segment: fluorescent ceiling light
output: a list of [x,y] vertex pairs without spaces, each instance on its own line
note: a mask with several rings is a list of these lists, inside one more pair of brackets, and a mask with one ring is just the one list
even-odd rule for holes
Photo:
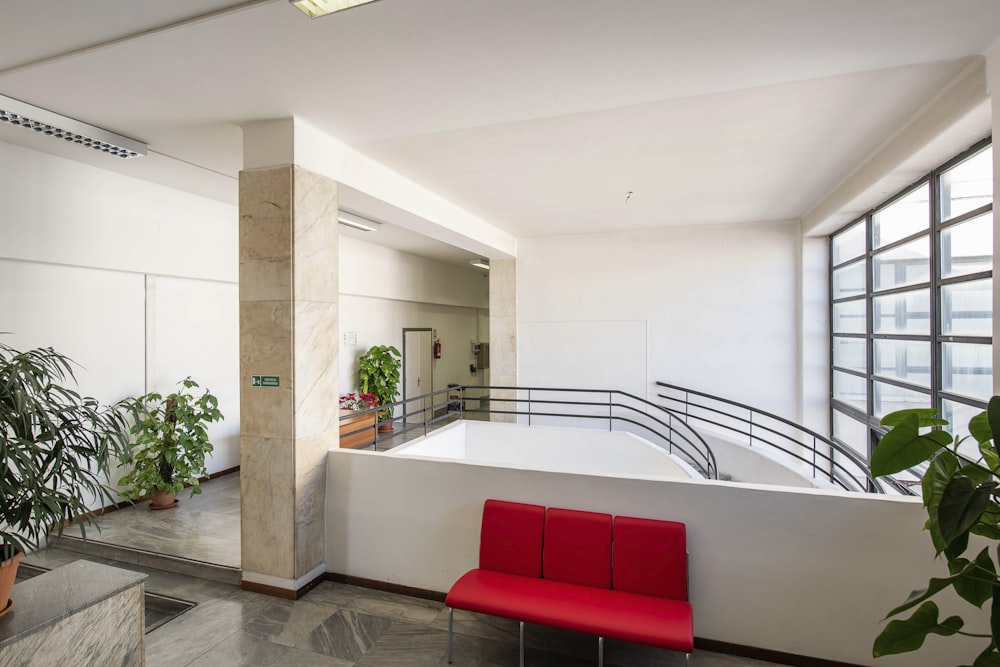
[[315,18],[375,1],[377,0],[288,0],[297,8],[311,18]]
[[490,269],[489,260],[487,259],[474,259],[469,261],[470,265],[474,267],[482,269],[488,271]]
[[338,219],[339,223],[349,227],[363,231],[370,232],[377,231],[381,223],[364,218],[346,211],[341,210],[338,214]]
[[117,157],[125,159],[144,156],[146,152],[146,145],[140,142],[41,108],[4,96],[0,94],[0,122],[22,127],[57,139],[61,139]]

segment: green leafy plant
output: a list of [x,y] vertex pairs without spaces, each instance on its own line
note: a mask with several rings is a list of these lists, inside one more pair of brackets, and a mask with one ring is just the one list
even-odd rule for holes
[[[966,439],[954,437],[939,428],[948,424],[932,409],[903,410],[886,415],[881,424],[891,427],[873,452],[870,467],[874,476],[891,475],[928,461],[921,483],[923,500],[928,517],[925,525],[938,556],[945,555],[950,577],[931,579],[926,589],[914,590],[905,602],[888,613],[886,619],[918,607],[908,618],[890,621],[875,639],[872,653],[875,657],[918,650],[929,634],[981,637],[990,642],[974,662],[974,667],[997,667],[1000,662],[1000,579],[988,545],[974,555],[968,554],[971,534],[996,544],[1000,538],[1000,397],[995,396],[989,402],[987,411],[976,416],[969,422],[969,433],[978,446],[979,457],[974,461],[959,455],[959,445]],[[940,609],[930,598],[949,587],[967,602],[981,609],[990,601],[990,635],[963,632],[964,620],[955,615],[939,620]]]
[[393,346],[385,345],[377,345],[370,348],[367,353],[359,358],[359,379],[361,392],[373,394],[377,400],[379,405],[387,406],[385,410],[379,413],[379,421],[389,420],[393,414],[392,404],[396,402],[397,390],[400,379],[401,362],[399,350]]
[[0,462],[0,559],[7,560],[15,555],[36,550],[44,536],[53,528],[60,535],[64,524],[79,520],[83,531],[90,520],[90,502],[114,501],[108,483],[110,463],[128,445],[128,423],[122,407],[101,405],[95,398],[82,396],[66,383],[77,386],[72,360],[48,347],[22,352],[0,342]]
[[207,424],[223,420],[217,398],[206,389],[196,396],[191,390],[199,388],[198,384],[189,377],[178,383],[180,389],[165,396],[154,392],[134,399],[130,405],[136,420],[130,432],[135,436],[134,443],[119,456],[119,463],[131,469],[118,481],[126,497],[135,500],[157,491],[176,494],[190,485],[192,495],[200,493],[199,478],[206,474],[205,457],[214,450],[208,438]]

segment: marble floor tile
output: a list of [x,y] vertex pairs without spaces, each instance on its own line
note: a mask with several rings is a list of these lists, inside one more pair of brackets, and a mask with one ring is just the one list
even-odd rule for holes
[[444,608],[443,603],[332,582],[324,582],[305,595],[302,599],[314,603],[349,609],[376,616],[407,620],[428,625],[434,622]]
[[430,629],[425,625],[399,621],[393,623],[377,642],[355,663],[357,667],[403,666],[408,667],[433,667],[440,664],[444,657],[446,663],[448,637],[446,632]]
[[85,534],[88,541],[151,552],[235,568],[240,568],[240,495],[239,472],[206,481],[201,485],[203,492],[192,496],[187,490],[178,495],[179,501],[177,508],[150,512],[148,500],[110,512],[96,519],[95,524],[88,526],[71,526],[64,530],[66,535],[79,536]]
[[269,642],[240,631],[230,636],[192,662],[187,663],[187,667],[351,667],[356,663],[346,660],[341,660],[325,655]]
[[299,600],[270,606],[265,612],[249,621],[244,628],[248,634],[275,643],[324,654],[344,660],[355,661],[365,654],[382,636],[392,624],[394,620]]

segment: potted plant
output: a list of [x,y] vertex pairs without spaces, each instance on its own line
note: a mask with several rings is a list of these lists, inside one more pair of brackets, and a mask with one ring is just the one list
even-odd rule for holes
[[392,404],[396,402],[397,390],[400,379],[401,362],[399,350],[393,346],[387,345],[372,346],[364,355],[359,358],[359,385],[361,393],[371,393],[385,409],[379,413],[379,430],[391,430],[392,424],[393,408]]
[[[963,440],[939,429],[949,423],[937,417],[935,409],[913,409],[894,412],[882,419],[882,425],[891,427],[874,450],[870,465],[873,476],[890,475],[927,463],[921,485],[923,502],[928,518],[925,526],[938,557],[944,555],[950,576],[930,579],[926,588],[913,591],[907,600],[887,614],[888,618],[916,608],[908,618],[891,620],[873,642],[874,657],[914,651],[920,648],[929,634],[948,636],[956,634],[982,638],[985,648],[973,663],[977,667],[1000,664],[1000,577],[993,556],[1000,541],[1000,395],[989,400],[987,411],[977,415],[969,423],[969,434],[977,445],[978,457],[971,461],[959,447]],[[980,609],[989,601],[990,628],[988,633],[969,633],[963,630],[965,622],[958,614],[939,619],[940,608],[930,598],[949,588],[962,599]]]
[[341,412],[339,424],[339,446],[343,448],[356,448],[371,445],[375,442],[375,434],[377,413],[373,411],[380,405],[374,394],[368,393],[352,392],[339,396],[339,405]]
[[125,487],[124,495],[132,501],[152,495],[151,509],[164,509],[177,506],[176,495],[187,486],[191,486],[191,495],[200,493],[199,479],[206,474],[205,457],[214,450],[208,438],[207,425],[222,420],[217,398],[206,389],[196,396],[192,391],[200,386],[189,377],[178,383],[180,389],[164,396],[154,391],[134,400],[131,405],[136,421],[130,432],[135,436],[134,443],[119,456],[119,463],[131,469],[120,479],[119,485]]
[[110,474],[110,462],[127,447],[128,424],[123,406],[103,406],[94,398],[82,396],[73,389],[77,384],[70,359],[48,347],[22,352],[0,342],[0,461],[0,549],[0,617],[12,608],[14,602],[8,598],[22,554],[37,550],[44,537],[53,529],[60,535],[65,524],[78,520],[85,538],[85,527],[91,520],[89,503],[115,502],[107,482]]

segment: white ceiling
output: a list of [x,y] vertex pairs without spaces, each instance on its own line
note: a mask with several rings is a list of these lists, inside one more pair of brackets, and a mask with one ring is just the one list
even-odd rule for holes
[[[312,21],[282,0],[174,0],[158,3],[123,0],[52,0],[5,4],[0,32],[0,93],[147,142],[150,156],[120,162],[13,127],[0,126],[0,138],[232,202],[243,154],[240,123],[295,115],[516,237],[685,225],[729,224],[800,219],[972,58],[986,51],[1000,35],[1000,3],[995,0],[640,0],[385,0]],[[463,263],[469,255],[390,228],[363,238]]]

